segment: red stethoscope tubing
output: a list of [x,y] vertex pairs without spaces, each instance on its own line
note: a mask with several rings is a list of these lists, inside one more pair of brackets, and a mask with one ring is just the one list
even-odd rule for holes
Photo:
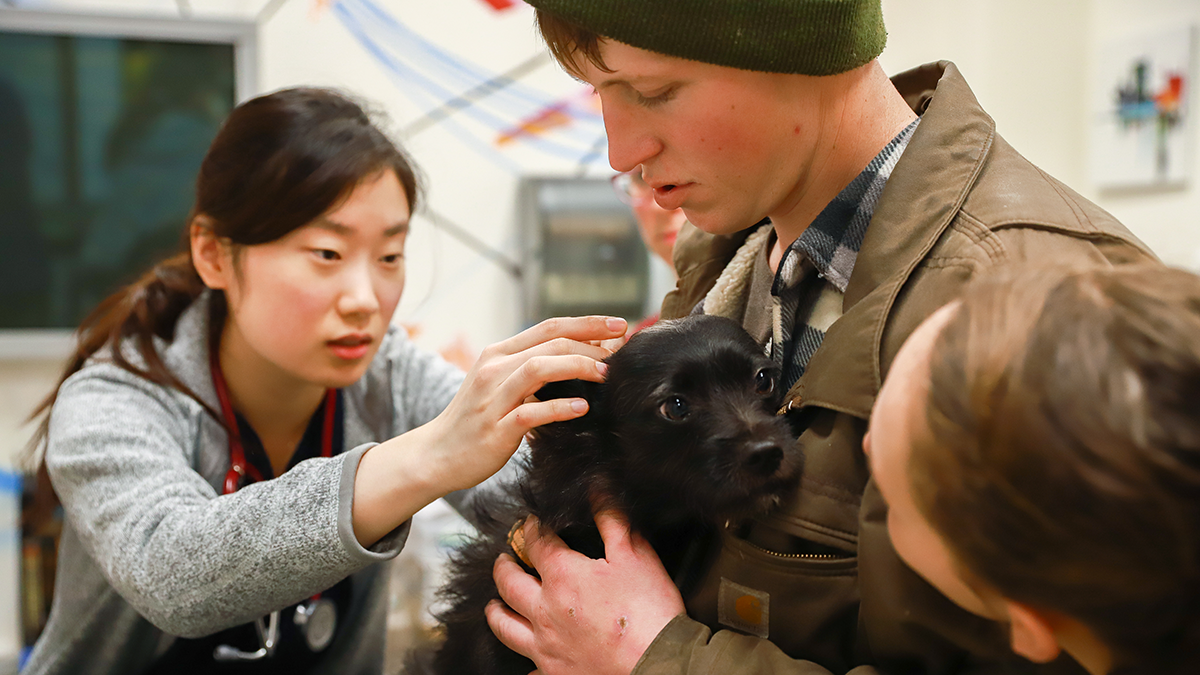
[[[255,467],[247,462],[238,424],[231,403],[226,383],[221,370],[217,354],[214,350],[210,357],[210,363],[214,386],[227,431],[230,455],[230,467],[224,479],[223,494],[228,495],[238,490],[244,476],[252,482],[263,480],[261,472]],[[336,390],[331,388],[326,390],[324,423],[322,429],[322,456],[326,458],[332,457],[332,443],[334,420],[336,409]]]
[[[215,348],[210,353],[210,366],[214,386],[227,431],[230,456],[230,467],[225,477],[223,487],[223,495],[231,494],[237,491],[241,485],[241,481],[245,476],[252,482],[264,480],[261,472],[255,467],[247,462],[238,424],[231,403],[227,387]],[[326,390],[324,417],[322,429],[322,456],[326,458],[332,457],[332,444],[336,407],[336,389],[330,388]],[[317,593],[310,598],[311,602],[316,602],[323,594]]]
[[[215,389],[227,431],[230,455],[230,467],[224,479],[223,495],[235,493],[239,488],[243,477],[247,477],[253,482],[263,480],[261,472],[246,460],[239,427],[231,404],[227,386],[219,362],[218,354],[213,350],[210,355],[210,365]],[[322,456],[326,458],[332,457],[332,444],[334,421],[336,410],[336,390],[331,388],[326,390],[324,423],[322,429]],[[319,593],[311,597],[313,601],[321,597]]]

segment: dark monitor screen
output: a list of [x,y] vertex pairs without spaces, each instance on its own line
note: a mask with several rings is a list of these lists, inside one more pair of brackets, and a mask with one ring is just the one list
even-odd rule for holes
[[204,153],[235,101],[235,46],[231,44],[0,31],[0,328],[72,328],[103,299],[165,256],[181,249],[186,222],[193,202],[195,177]]

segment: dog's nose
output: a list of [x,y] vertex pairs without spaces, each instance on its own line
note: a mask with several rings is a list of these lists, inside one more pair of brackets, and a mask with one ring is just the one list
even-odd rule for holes
[[783,450],[778,444],[771,441],[758,441],[751,444],[748,449],[746,459],[744,463],[746,468],[750,471],[764,476],[769,475],[777,471],[782,463],[783,455]]

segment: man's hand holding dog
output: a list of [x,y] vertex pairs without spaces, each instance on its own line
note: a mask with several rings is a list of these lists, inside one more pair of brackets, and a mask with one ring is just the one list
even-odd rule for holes
[[494,570],[495,581],[505,604],[494,600],[486,609],[488,623],[503,644],[534,661],[542,675],[628,675],[659,632],[675,617],[685,612],[682,598],[651,546],[639,535],[631,531],[625,518],[610,511],[596,514],[596,522],[605,546],[605,559],[594,560],[572,550],[553,532],[541,532],[534,518],[524,524],[524,552],[541,577],[541,581],[525,572],[512,556],[504,555],[497,560]]

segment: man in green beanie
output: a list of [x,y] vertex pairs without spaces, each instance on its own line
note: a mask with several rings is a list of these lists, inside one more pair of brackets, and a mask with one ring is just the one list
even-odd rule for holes
[[502,555],[494,568],[503,602],[488,606],[488,622],[505,645],[531,658],[543,675],[697,673],[989,673],[1012,663],[1009,629],[958,609],[898,560],[886,531],[887,510],[869,474],[861,443],[881,381],[907,334],[981,270],[1002,262],[1044,259],[1105,265],[1155,259],[1118,221],[1026,161],[1002,139],[952,63],[930,64],[888,79],[876,60],[886,38],[879,0],[531,0],[550,51],[570,73],[594,86],[602,101],[613,169],[640,170],[662,208],[682,208],[690,221],[676,243],[677,287],[662,304],[664,319],[700,312],[732,317],[758,339],[782,370],[783,413],[792,419],[806,463],[795,490],[771,512],[729,522],[683,576],[699,579],[679,593],[648,546],[614,514],[598,514],[607,559],[592,561],[526,524],[524,552],[539,571],[539,580]]

